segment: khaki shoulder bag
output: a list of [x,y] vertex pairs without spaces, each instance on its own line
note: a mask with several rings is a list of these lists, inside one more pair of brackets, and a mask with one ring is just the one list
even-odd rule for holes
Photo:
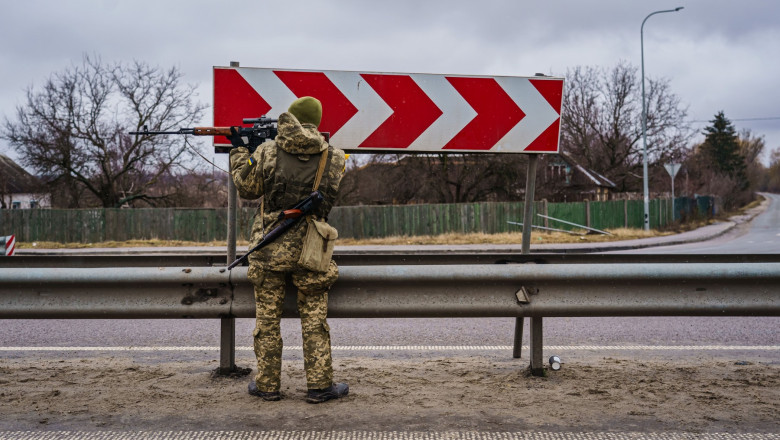
[[[307,230],[303,240],[300,258],[298,262],[299,266],[311,271],[323,273],[327,271],[331,260],[338,233],[336,229],[324,221],[318,220],[312,215],[306,216]],[[322,154],[312,191],[316,191],[319,187],[326,163],[327,164],[328,148]]]

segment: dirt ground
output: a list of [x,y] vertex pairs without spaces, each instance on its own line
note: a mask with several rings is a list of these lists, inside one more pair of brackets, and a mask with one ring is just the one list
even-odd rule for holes
[[246,393],[248,378],[212,378],[210,374],[217,361],[143,362],[127,357],[93,357],[86,359],[60,359],[30,356],[0,360],[0,430],[167,430],[468,431],[619,431],[752,432],[775,433],[780,431],[780,366],[775,362],[753,364],[724,359],[692,358],[683,361],[666,359],[637,362],[629,358],[592,356],[541,378],[529,376],[525,362],[498,356],[464,356],[417,359],[383,359],[356,357],[334,360],[338,379],[350,383],[349,397],[316,406],[304,403],[305,381],[300,360],[284,361],[282,402],[264,402]]

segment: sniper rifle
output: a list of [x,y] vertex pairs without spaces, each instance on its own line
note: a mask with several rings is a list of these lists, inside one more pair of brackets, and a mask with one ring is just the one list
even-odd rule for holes
[[263,237],[259,243],[253,247],[245,254],[230,264],[227,268],[229,270],[247,260],[250,254],[264,247],[272,242],[288,230],[304,217],[312,213],[323,201],[323,197],[318,191],[314,191],[307,197],[299,202],[290,209],[280,212],[277,221],[282,221],[279,225]]
[[256,148],[264,142],[275,138],[277,134],[277,120],[263,116],[257,118],[247,118],[243,119],[243,124],[252,124],[252,127],[237,126],[219,127],[204,127],[184,128],[174,131],[149,131],[147,125],[144,125],[142,131],[128,132],[132,135],[148,136],[159,135],[175,135],[214,136],[226,136],[233,146],[215,146],[215,153],[228,153],[233,147],[244,146],[248,148],[250,152],[254,152]]

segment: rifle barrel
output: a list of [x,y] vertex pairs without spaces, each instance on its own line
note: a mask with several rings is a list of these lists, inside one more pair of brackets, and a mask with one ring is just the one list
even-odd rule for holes
[[146,130],[140,131],[130,132],[127,134],[134,135],[159,135],[182,134],[194,134],[195,129],[191,128],[182,128],[176,131],[152,131]]
[[177,134],[183,134],[179,131],[137,131],[135,132],[129,132],[130,135],[158,135]]

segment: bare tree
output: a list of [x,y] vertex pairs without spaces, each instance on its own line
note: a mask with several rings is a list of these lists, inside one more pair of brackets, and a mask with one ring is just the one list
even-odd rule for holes
[[756,136],[748,129],[744,129],[740,131],[738,141],[740,154],[745,160],[747,178],[751,189],[758,189],[766,179],[767,168],[761,162],[761,156],[765,148],[765,140],[763,136]]
[[5,173],[0,173],[0,209],[6,209],[10,207],[6,202],[7,197],[10,202],[10,192],[9,185],[10,187],[9,176]]
[[[196,171],[180,176],[167,176],[161,179],[167,191],[168,196],[165,200],[165,206],[186,207],[219,208],[227,207],[228,197],[227,191],[229,175],[221,171],[216,172]],[[243,199],[241,206],[246,206]]]
[[777,193],[780,192],[780,148],[772,151],[770,155],[770,164],[766,171],[765,180],[762,186],[763,190]]
[[[641,82],[637,77],[637,69],[623,61],[610,70],[597,67],[575,67],[566,73],[567,84],[562,114],[561,137],[561,148],[582,164],[608,177],[617,184],[619,191],[637,190],[641,184],[643,156],[642,139],[642,111]],[[694,134],[686,122],[687,110],[683,108],[678,97],[671,92],[668,81],[649,79],[646,89],[648,158],[652,165],[684,157],[687,144]]]
[[358,160],[351,159],[347,161],[346,173],[340,187],[338,205],[371,204],[404,204],[425,199],[421,196],[427,185],[427,176],[421,176],[418,170],[411,166],[407,155],[395,154],[373,154],[366,158],[362,157]]
[[195,86],[181,84],[182,74],[176,67],[165,70],[139,62],[106,64],[98,57],[84,56],[82,63],[55,73],[39,88],[28,87],[25,105],[17,107],[16,121],[5,119],[1,136],[17,151],[23,164],[54,182],[66,186],[71,197],[70,206],[81,206],[80,192],[85,190],[106,207],[116,207],[136,201],[144,201],[150,204],[167,196],[165,189],[159,187],[161,177],[181,171],[191,161],[193,152],[184,138],[159,136],[131,136],[127,133],[148,124],[151,130],[168,130],[191,124],[201,118],[205,105],[195,102]]
[[524,185],[524,179],[519,177],[524,175],[526,158],[516,154],[437,154],[414,157],[413,167],[422,175],[427,176],[428,199],[440,203],[463,203],[481,201],[496,201],[517,200]]
[[349,168],[342,182],[340,205],[371,203],[375,204],[438,203],[463,203],[481,201],[500,201],[517,200],[521,197],[527,158],[512,154],[453,154],[375,155],[364,166]]

